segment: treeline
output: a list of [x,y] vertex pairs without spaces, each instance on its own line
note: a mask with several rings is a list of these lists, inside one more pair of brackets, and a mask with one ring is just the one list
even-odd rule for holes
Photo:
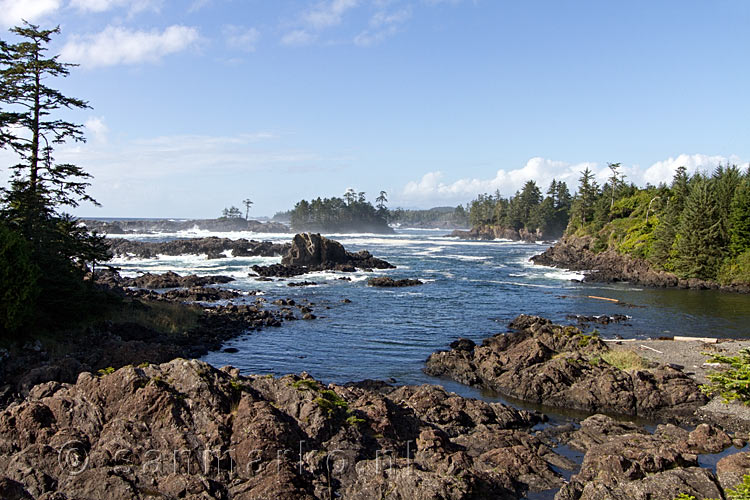
[[376,200],[377,207],[367,201],[364,191],[358,193],[350,189],[341,197],[323,198],[319,197],[310,201],[302,200],[295,205],[291,212],[290,222],[293,231],[309,231],[333,233],[338,232],[371,232],[382,233],[393,232],[388,223],[387,194],[382,190]]
[[93,310],[104,297],[84,278],[96,262],[110,259],[108,249],[102,237],[90,233],[63,210],[84,201],[95,202],[86,192],[90,175],[75,165],[55,162],[54,147],[67,141],[83,141],[83,127],[59,118],[71,110],[89,108],[85,101],[65,96],[49,86],[54,78],[67,76],[71,65],[59,63],[56,57],[46,58],[46,46],[59,29],[42,30],[37,26],[27,23],[10,30],[18,38],[17,42],[0,41],[0,147],[15,154],[17,163],[9,167],[11,178],[8,186],[0,187],[0,337],[21,338],[36,328],[49,329],[59,328],[67,322],[80,319]]
[[531,232],[539,231],[547,238],[555,238],[561,236],[568,225],[572,203],[572,197],[565,182],[552,181],[544,196],[535,182],[531,180],[526,182],[523,188],[511,197],[505,198],[497,191],[494,195],[482,194],[469,203],[469,221],[472,227],[477,228],[484,226],[498,226],[515,230],[525,229]]
[[599,251],[609,249],[646,259],[656,268],[672,272],[683,278],[696,278],[724,283],[750,283],[750,172],[741,170],[735,166],[719,166],[710,174],[700,172],[690,175],[683,166],[678,169],[671,183],[640,189],[624,182],[624,177],[618,174],[620,164],[609,164],[612,174],[606,183],[599,187],[588,169],[582,173],[577,195],[572,207],[568,234],[593,236],[595,240],[594,250]]
[[388,221],[392,224],[399,224],[405,227],[424,228],[460,228],[469,226],[469,215],[467,211],[462,205],[455,207],[435,207],[430,209],[422,210],[405,209],[399,208],[389,211]]

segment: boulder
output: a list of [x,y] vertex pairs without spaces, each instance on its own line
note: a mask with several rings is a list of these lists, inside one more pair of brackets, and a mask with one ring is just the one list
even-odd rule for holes
[[387,262],[372,256],[368,251],[364,250],[355,253],[349,252],[338,242],[327,238],[315,233],[301,233],[294,236],[290,249],[283,257],[281,263],[267,266],[253,266],[253,271],[261,277],[291,277],[315,271],[329,270],[344,272],[353,272],[357,269],[369,270],[374,269],[388,269],[396,267]]
[[384,287],[388,288],[397,287],[405,287],[421,285],[424,283],[419,280],[413,279],[394,279],[390,277],[376,277],[368,279],[368,285],[375,287]]
[[697,408],[708,401],[693,379],[678,369],[663,364],[646,369],[623,370],[604,362],[609,347],[595,335],[585,334],[577,328],[552,324],[549,320],[534,316],[521,315],[509,325],[516,331],[487,338],[481,345],[468,350],[460,343],[452,345],[452,350],[433,353],[426,362],[424,370],[429,375],[449,377],[461,383],[484,387],[514,398],[535,403],[564,408],[655,418],[687,418],[692,416]]

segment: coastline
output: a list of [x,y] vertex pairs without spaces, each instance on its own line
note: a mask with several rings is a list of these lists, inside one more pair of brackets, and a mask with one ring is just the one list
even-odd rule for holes
[[[722,406],[714,401],[699,406],[694,384],[686,393],[687,376],[698,382],[688,362],[682,363],[668,347],[685,347],[683,342],[662,340],[652,348],[670,355],[653,360],[667,366],[656,370],[657,376],[643,375],[646,385],[635,395],[663,406],[645,404],[646,412],[614,419],[600,412],[617,413],[611,406],[584,406],[559,399],[558,409],[577,408],[588,414],[573,423],[545,422],[546,415],[448,393],[435,382],[421,386],[399,385],[373,380],[344,384],[325,384],[304,374],[273,377],[258,375],[242,376],[236,368],[219,368],[192,359],[252,327],[270,327],[295,318],[294,308],[303,314],[310,304],[281,298],[268,305],[260,296],[252,306],[223,306],[203,310],[212,319],[191,335],[171,336],[145,330],[132,323],[112,324],[79,339],[78,350],[99,361],[77,364],[74,356],[46,361],[43,345],[24,346],[27,357],[12,360],[21,364],[37,355],[40,363],[23,382],[24,394],[0,412],[0,443],[25,442],[26,431],[33,428],[40,446],[53,449],[78,427],[76,451],[91,459],[91,469],[82,472],[85,482],[59,474],[44,457],[35,455],[60,492],[89,495],[103,485],[118,498],[140,498],[145,483],[160,492],[202,491],[205,497],[218,499],[247,492],[261,496],[329,498],[334,491],[345,498],[391,491],[406,497],[418,489],[427,498],[461,499],[479,495],[512,499],[537,491],[555,491],[557,500],[615,499],[586,492],[601,486],[614,490],[721,495],[736,483],[717,472],[748,457],[749,421]],[[142,459],[144,451],[117,421],[147,421],[151,416],[141,413],[145,403],[164,418],[158,429],[144,431],[140,438],[169,451],[175,442],[159,440],[165,435],[179,436],[177,443],[198,443],[199,447],[217,446],[226,453],[223,464],[258,467],[252,474],[238,477],[214,472],[186,475],[191,484],[142,473],[142,462],[114,462],[101,459],[109,442],[124,443],[117,452]],[[212,288],[206,279],[167,273],[120,280],[104,275],[102,281],[114,287],[137,286],[122,291],[129,299],[190,308],[182,303],[207,297],[238,298],[231,290]],[[320,255],[339,255],[349,263],[354,256],[371,258],[368,253],[349,254],[337,243],[295,241],[290,254],[314,267]],[[0,460],[0,487],[21,487],[37,498],[48,492],[42,484],[20,476]],[[598,340],[570,326],[560,326],[566,337],[564,350],[586,348],[586,356],[601,354]],[[58,409],[75,406],[81,398],[95,402],[85,411],[108,416],[100,429],[80,412],[66,420]],[[348,459],[354,469],[333,474],[321,464],[342,449],[353,450]],[[613,374],[624,380],[639,380],[635,375],[623,378],[611,369],[587,378],[592,387]],[[590,472],[597,467],[628,481],[603,482]],[[384,450],[396,451],[387,473],[383,473],[381,461]],[[619,397],[614,385],[599,390],[603,402]],[[244,451],[265,450],[259,462],[236,452],[238,444]],[[722,465],[714,469],[700,464],[699,456],[711,456]],[[466,353],[478,347],[459,339],[453,350]],[[9,460],[21,460],[21,451],[7,445],[4,451]],[[655,419],[656,431],[635,424],[642,417]],[[578,354],[553,359],[583,366]],[[583,459],[572,462],[562,451],[577,449]],[[181,287],[164,294],[149,290],[167,285]],[[287,460],[273,453],[289,449],[298,454]],[[128,470],[128,481],[120,482],[113,470]],[[258,433],[243,433],[239,427],[258,424]],[[651,344],[624,341],[617,349]],[[701,342],[691,342],[690,352],[706,348]],[[537,354],[526,352],[517,359],[531,361]],[[745,344],[724,342],[710,345],[738,347]],[[198,485],[213,482],[215,487],[204,492]],[[513,333],[490,337],[501,343]],[[616,469],[624,461],[633,464],[629,470]],[[673,423],[689,424],[692,430],[679,429]],[[555,383],[563,388],[569,382],[563,377]],[[213,432],[220,437],[205,441]],[[281,477],[270,474],[282,469]]]
[[750,293],[750,284],[725,285],[714,282],[692,278],[682,279],[671,273],[654,269],[647,261],[609,250],[597,253],[593,251],[593,239],[589,237],[565,236],[542,253],[531,258],[534,264],[585,272],[584,282],[628,282],[639,285],[656,288],[673,288],[703,290],[716,290],[735,293]]

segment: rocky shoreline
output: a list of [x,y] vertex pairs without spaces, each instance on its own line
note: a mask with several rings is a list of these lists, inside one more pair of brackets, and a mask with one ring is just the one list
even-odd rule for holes
[[[161,364],[139,363],[97,372],[81,370],[68,380],[54,378],[29,387],[25,398],[0,411],[0,498],[57,500],[83,498],[141,499],[154,498],[252,499],[259,498],[329,499],[333,498],[516,499],[533,492],[556,491],[555,500],[673,499],[682,493],[704,498],[726,498],[726,492],[739,485],[750,464],[747,433],[731,432],[704,422],[690,431],[672,424],[659,424],[650,432],[636,424],[596,413],[579,424],[540,425],[547,419],[543,414],[458,396],[434,385],[396,386],[372,379],[343,385],[322,383],[305,374],[276,377],[261,375],[243,376],[232,366],[218,369],[200,361],[177,358]],[[521,355],[519,335],[536,343],[564,342],[557,347],[589,355],[607,350],[593,337],[584,344],[582,334],[535,317],[521,316],[512,324],[517,330],[505,347]],[[692,384],[675,393],[661,386],[646,394],[660,417],[684,417],[695,401]],[[449,354],[461,357],[480,348],[497,349],[502,343],[497,336],[477,347],[465,339],[455,342]],[[718,453],[734,446],[737,451],[720,459],[715,470],[701,466],[699,455]],[[426,367],[463,366],[435,353]],[[583,455],[582,464],[575,463],[557,448],[562,445]],[[526,365],[538,358],[538,351],[526,350]],[[597,372],[588,378],[608,378]],[[498,358],[495,367],[507,366]],[[508,355],[509,365],[518,357]]]
[[594,241],[591,237],[566,236],[542,253],[531,258],[533,264],[555,267],[584,272],[584,282],[629,282],[637,285],[661,288],[671,287],[702,290],[707,289],[741,293],[750,293],[750,284],[726,285],[693,278],[689,279],[682,279],[671,273],[654,269],[647,261],[618,253],[612,249],[597,253],[593,251]]
[[[348,498],[445,499],[495,498],[516,500],[536,491],[559,500],[673,499],[682,493],[702,498],[725,498],[750,469],[750,419],[730,418],[715,409],[699,388],[700,378],[682,358],[658,356],[625,366],[611,356],[633,348],[626,342],[616,345],[573,326],[556,325],[541,317],[521,315],[510,324],[512,332],[489,337],[480,345],[461,337],[447,351],[433,353],[425,363],[425,373],[494,391],[514,400],[540,405],[536,412],[459,396],[435,385],[397,386],[374,380],[328,385],[307,375],[243,375],[233,367],[216,368],[194,359],[248,330],[280,326],[285,321],[315,318],[313,302],[279,298],[271,303],[256,295],[214,285],[231,283],[232,278],[149,274],[127,279],[110,270],[90,277],[129,303],[132,317],[167,306],[198,317],[194,328],[168,334],[129,320],[100,322],[82,331],[62,335],[63,352],[36,341],[0,356],[0,498],[54,500],[87,498],[318,499]],[[393,268],[366,252],[349,253],[339,243],[314,234],[297,235],[270,275],[281,276],[298,271]],[[554,414],[555,409],[585,412],[579,424],[550,420],[540,410]],[[627,316],[570,316],[580,324],[628,321]],[[724,453],[714,469],[702,465],[701,455]],[[416,285],[417,280],[381,278],[375,284]],[[571,449],[583,459],[571,460]],[[639,419],[653,423],[647,430]]]
[[216,219],[188,219],[184,220],[172,219],[153,219],[108,221],[92,219],[81,220],[90,231],[95,231],[102,234],[126,234],[149,233],[173,233],[181,231],[199,230],[219,232],[244,231],[262,233],[286,233],[290,232],[289,226],[276,222],[262,222],[255,220],[247,220],[243,218],[220,218]]
[[[251,298],[255,292],[242,292],[212,287],[213,283],[227,283],[231,278],[216,276],[211,277],[181,276],[174,273],[159,275],[146,274],[137,278],[122,278],[115,271],[101,271],[95,278],[100,285],[119,298],[128,314],[136,316],[157,316],[162,313],[163,304],[173,304],[174,308],[166,312],[195,319],[188,330],[173,332],[163,332],[128,319],[95,321],[83,331],[76,329],[59,332],[49,347],[39,341],[29,342],[10,351],[0,349],[0,407],[22,399],[33,385],[47,381],[74,382],[80,372],[114,368],[145,362],[162,363],[178,357],[196,358],[221,348],[226,341],[246,332],[269,327],[278,327],[285,321],[316,318],[312,313],[314,304],[308,301],[296,302],[291,299],[282,299],[271,305],[262,297]],[[227,301],[243,297],[243,303],[233,304]],[[158,294],[153,288],[163,289]]]
[[116,238],[110,238],[106,240],[113,255],[128,258],[154,258],[160,255],[200,255],[205,254],[210,259],[217,259],[226,258],[228,253],[235,257],[258,256],[269,257],[282,256],[290,250],[290,244],[279,244],[266,241],[247,240],[243,238],[234,240],[228,238],[207,237],[203,238],[193,238],[179,239],[166,242],[149,242]]

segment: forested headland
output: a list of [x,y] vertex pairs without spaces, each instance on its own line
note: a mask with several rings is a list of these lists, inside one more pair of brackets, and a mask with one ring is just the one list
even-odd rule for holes
[[619,253],[646,260],[656,269],[670,272],[682,278],[694,278],[727,284],[750,283],[750,172],[742,171],[735,166],[720,166],[710,173],[697,172],[691,175],[683,166],[678,169],[671,183],[638,189],[619,180],[615,181],[617,168],[611,180],[600,187],[593,179],[591,172],[583,171],[578,194],[572,207],[571,218],[566,234],[571,237],[589,237],[593,239],[592,251],[599,252],[611,249]]

